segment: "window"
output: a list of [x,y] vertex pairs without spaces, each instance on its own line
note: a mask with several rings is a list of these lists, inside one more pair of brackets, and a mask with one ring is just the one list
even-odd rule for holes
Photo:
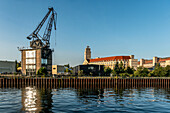
[[47,59],[43,59],[42,57],[41,62],[43,64],[47,64]]
[[26,69],[36,69],[36,66],[34,65],[26,65]]
[[89,67],[87,68],[93,70],[95,68],[93,67]]
[[35,59],[26,59],[26,64],[35,64],[36,63]]
[[36,54],[36,51],[34,50],[32,51],[26,51],[26,58],[35,58]]

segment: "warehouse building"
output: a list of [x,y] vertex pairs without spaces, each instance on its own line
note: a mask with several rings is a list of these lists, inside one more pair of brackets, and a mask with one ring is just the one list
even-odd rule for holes
[[0,73],[12,73],[16,72],[16,62],[14,61],[0,61]]
[[76,75],[81,75],[79,74],[87,76],[89,75],[96,76],[100,76],[104,75],[104,65],[97,65],[93,64],[90,64],[86,65],[79,65],[73,68],[73,74]]
[[52,74],[55,75],[59,75],[64,74],[64,66],[62,65],[52,65]]

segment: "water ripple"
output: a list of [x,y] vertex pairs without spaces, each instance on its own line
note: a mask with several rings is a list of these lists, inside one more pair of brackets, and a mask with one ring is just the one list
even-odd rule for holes
[[10,112],[8,113],[15,112],[45,112],[43,113],[52,112],[70,113],[75,112],[92,112],[96,113],[101,112],[132,112],[130,113],[137,112],[141,113],[146,112],[162,112],[166,113],[170,112],[170,89],[160,89],[152,87],[148,88],[128,89],[117,89],[113,88],[99,89],[84,89],[66,88],[50,89],[31,87],[27,87],[19,89],[12,88],[0,89],[0,112]]

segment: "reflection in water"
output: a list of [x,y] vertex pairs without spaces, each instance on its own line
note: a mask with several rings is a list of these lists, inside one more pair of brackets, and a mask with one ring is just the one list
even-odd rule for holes
[[34,87],[24,87],[26,88],[22,88],[22,111],[35,112],[49,112],[51,110],[52,104],[52,98],[51,100],[52,96],[51,91],[50,89],[37,89]]
[[[170,112],[170,89],[166,88],[151,87],[143,88],[145,87],[131,88],[122,88],[114,87],[99,89],[101,88],[83,88],[85,89],[77,88],[62,88],[58,87],[57,89],[40,88],[34,87],[29,86],[24,88],[18,89],[8,88],[0,89],[0,112],[17,112],[21,109],[21,112],[42,112],[46,113],[51,112],[69,112],[67,113],[76,112],[135,112],[139,111],[144,112]],[[8,111],[6,110],[9,109]]]
[[40,101],[40,97],[38,91],[34,88],[30,87],[26,87],[26,88],[22,90],[22,96],[23,110],[26,111],[41,111],[41,109],[42,109],[40,105],[41,105]]

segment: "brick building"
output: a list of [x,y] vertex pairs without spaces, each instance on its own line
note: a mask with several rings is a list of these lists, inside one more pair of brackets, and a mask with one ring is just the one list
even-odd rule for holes
[[21,64],[22,70],[21,70],[23,75],[36,75],[37,71],[42,67],[45,67],[47,70],[49,75],[53,74],[52,73],[52,51],[51,49],[47,49],[42,48],[38,49],[20,49],[21,53]]

